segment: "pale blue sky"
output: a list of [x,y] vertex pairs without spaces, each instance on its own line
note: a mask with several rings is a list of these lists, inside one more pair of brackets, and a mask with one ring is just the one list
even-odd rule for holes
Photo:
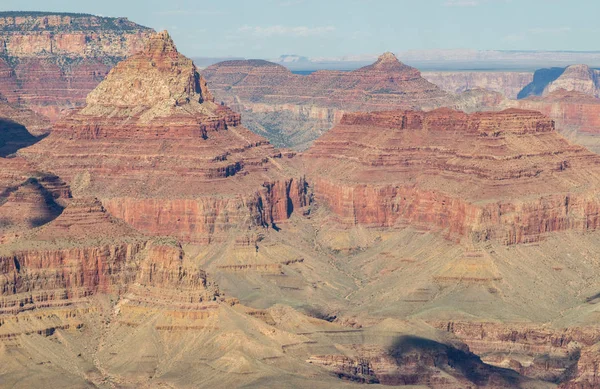
[[450,48],[521,50],[600,50],[597,37],[600,32],[600,0],[211,0],[0,0],[0,10],[32,10],[77,12],[126,17],[133,21],[157,29],[168,29],[182,52],[189,56],[238,56],[252,58],[272,58],[284,54],[299,54],[313,57],[374,54],[386,51]]

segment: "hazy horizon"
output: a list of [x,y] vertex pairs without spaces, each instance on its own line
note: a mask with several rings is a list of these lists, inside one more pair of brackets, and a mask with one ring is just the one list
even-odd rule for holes
[[593,38],[600,29],[596,24],[596,16],[600,8],[600,3],[588,0],[575,3],[562,0],[432,0],[418,2],[401,0],[333,0],[326,2],[314,0],[259,0],[251,2],[236,0],[221,3],[205,1],[175,0],[168,2],[154,0],[125,2],[114,0],[84,4],[77,0],[56,0],[51,3],[39,0],[4,0],[0,6],[0,11],[43,11],[88,13],[97,15],[126,17],[135,22],[159,30],[167,29],[175,39],[181,51],[190,56],[207,57],[275,58],[283,54],[295,54],[311,57],[333,57],[371,55],[387,51],[465,49],[511,51],[597,51]]

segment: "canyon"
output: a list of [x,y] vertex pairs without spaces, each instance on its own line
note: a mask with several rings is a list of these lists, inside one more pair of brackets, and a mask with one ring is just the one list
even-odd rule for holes
[[[52,123],[7,97],[0,106],[0,150],[0,383],[16,387],[280,387],[353,388],[363,384],[441,388],[594,388],[599,382],[598,278],[600,274],[600,156],[561,136],[556,122],[534,109],[503,108],[502,88],[464,91],[459,97],[436,86],[388,53],[374,64],[353,72],[318,72],[302,77],[264,61],[234,61],[199,72],[193,62],[179,52],[167,31],[148,36],[142,47],[112,68],[81,104]],[[286,133],[303,152],[276,148],[270,141],[246,128],[261,114],[293,115],[322,123],[324,134]],[[583,101],[592,98],[579,92],[555,91],[518,101],[532,103],[565,93]],[[442,106],[471,110],[490,106],[496,111],[467,113]],[[492,84],[495,76],[487,75],[476,82]],[[285,116],[271,116],[283,129]]]
[[346,111],[377,111],[393,109],[418,109],[429,110],[442,107],[450,107],[467,111],[474,111],[496,107],[506,98],[514,99],[533,79],[533,74],[528,72],[476,71],[452,72],[421,72],[400,62],[392,53],[383,53],[374,64],[351,71],[320,70],[306,75],[294,74],[284,66],[263,60],[236,60],[220,62],[202,70],[216,98],[244,115],[244,124],[254,132],[265,137],[277,146],[304,150],[317,138],[339,122]]
[[256,133],[264,136],[278,146],[305,149],[311,142],[338,122],[345,112],[360,110],[382,110],[396,108],[434,108],[448,105],[451,95],[423,78],[418,70],[402,63],[391,53],[383,53],[374,64],[350,72],[321,70],[306,76],[294,74],[283,66],[262,60],[228,61],[210,66],[202,71],[218,101],[222,101],[237,111],[243,113],[245,124]]

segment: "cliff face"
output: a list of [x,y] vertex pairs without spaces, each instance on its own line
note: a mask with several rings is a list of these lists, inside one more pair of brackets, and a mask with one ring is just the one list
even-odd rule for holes
[[554,120],[558,131],[570,140],[588,148],[596,153],[600,153],[600,142],[598,138],[598,129],[600,125],[599,115],[600,111],[600,99],[591,95],[576,91],[569,91],[560,89],[541,96],[532,96],[520,100],[503,102],[501,106],[535,110],[543,113]]
[[423,72],[422,74],[425,79],[438,86],[445,91],[450,93],[457,94],[473,89],[479,88],[500,93],[505,97],[511,99],[516,99],[520,91],[533,81],[533,73],[525,72],[504,72],[470,71],[453,72],[449,71],[447,72]]
[[98,85],[113,66],[126,57],[142,49],[145,41],[152,30],[129,21],[124,18],[110,18],[79,14],[63,14],[16,12],[2,12],[0,16],[0,92],[12,103],[22,104],[53,119],[57,119],[63,109],[82,105],[87,94]]
[[146,292],[139,298],[159,300],[166,297],[185,303],[198,303],[215,300],[216,288],[211,290],[205,273],[184,264],[182,250],[175,242],[163,243],[149,239],[107,214],[99,201],[92,198],[79,198],[68,201],[68,205],[57,218],[36,229],[30,229],[21,237],[3,246],[0,255],[0,266],[3,276],[0,280],[0,290],[2,297],[0,308],[1,314],[15,314],[19,312],[47,307],[55,308],[80,302],[98,293],[121,295],[127,293],[135,295],[137,291],[145,288]]
[[357,113],[345,115],[340,124],[316,142],[304,155],[310,177],[314,181],[315,199],[324,203],[347,225],[363,224],[368,226],[389,227],[402,222],[444,229],[452,236],[467,237],[476,241],[498,239],[508,244],[537,241],[547,232],[573,229],[582,231],[599,228],[596,173],[599,169],[600,159],[583,148],[571,145],[555,131],[553,122],[536,112],[512,110],[495,113],[478,113],[470,115],[445,109],[428,113],[406,112]]
[[52,134],[41,143],[20,152],[44,168],[57,173],[71,184],[75,193],[99,196],[111,213],[126,220],[136,227],[153,234],[169,233],[184,239],[207,242],[235,227],[243,225],[259,225],[270,226],[286,220],[294,210],[308,204],[306,185],[301,175],[288,168],[288,160],[265,140],[240,125],[240,116],[225,106],[216,104],[204,81],[191,61],[178,53],[168,33],[160,33],[150,38],[145,49],[116,66],[102,83],[88,96],[86,107],[72,113],[55,125]]

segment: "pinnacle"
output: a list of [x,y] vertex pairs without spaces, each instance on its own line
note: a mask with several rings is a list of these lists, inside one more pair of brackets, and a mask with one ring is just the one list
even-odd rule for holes
[[168,32],[165,30],[150,36],[145,48],[145,52],[152,54],[160,54],[164,53],[177,52],[177,49],[173,41]]
[[391,52],[386,52],[379,56],[379,57],[377,61],[379,63],[399,63],[399,61],[395,55]]

